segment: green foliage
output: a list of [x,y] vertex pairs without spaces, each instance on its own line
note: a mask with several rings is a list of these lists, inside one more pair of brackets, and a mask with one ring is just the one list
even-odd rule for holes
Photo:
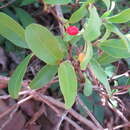
[[91,95],[93,90],[93,86],[90,80],[89,79],[88,80],[86,76],[85,81],[84,88],[83,92],[85,96],[90,96]]
[[57,72],[57,66],[53,66],[47,65],[43,67],[38,73],[29,85],[32,89],[37,89],[42,87],[51,81],[54,76]]
[[100,43],[99,47],[106,53],[111,56],[115,57],[116,58],[126,58],[130,57],[130,52],[128,52],[128,50],[126,46],[124,44],[122,40],[112,39],[108,40],[107,40],[101,43]]
[[35,23],[35,20],[28,14],[30,13],[28,13],[24,10],[20,8],[15,8],[16,13],[20,21],[24,27],[25,27],[32,23]]
[[111,89],[109,83],[107,79],[107,76],[104,71],[101,67],[99,63],[94,59],[92,59],[90,63],[90,66],[94,73],[97,79],[105,86],[106,90],[110,97],[111,93]]
[[31,4],[37,1],[35,0],[23,0],[21,4],[21,6],[25,6],[29,4]]
[[28,47],[25,41],[24,30],[22,26],[21,26],[14,20],[10,17],[4,13],[0,12],[0,20],[1,18],[0,23],[0,35],[1,35],[6,38],[10,41],[17,46],[24,48],[28,48]]
[[102,23],[102,22],[98,14],[97,9],[93,6],[89,6],[89,10],[90,16],[88,20],[88,24],[87,22],[85,26],[84,36],[85,40],[90,41],[90,42],[96,39],[100,36],[101,33],[100,30]]
[[106,19],[113,23],[124,23],[130,21],[130,8],[129,8],[125,10],[124,10],[120,13],[114,16],[110,17],[109,17]]
[[58,4],[67,4],[71,2],[71,0],[43,0],[44,3],[44,1],[48,4],[55,4],[53,5]]
[[120,59],[121,58],[116,58],[112,56],[108,55],[110,54],[104,53],[97,59],[100,64],[103,65],[109,64],[116,61]]
[[[96,118],[102,123],[104,116],[104,111],[99,118],[99,113],[105,110],[99,105],[93,105],[99,102],[100,98],[93,88],[94,84],[94,80],[92,75],[94,75],[99,82],[104,88],[104,92],[111,100],[112,92],[109,83],[108,77],[111,78],[114,70],[110,66],[110,64],[122,58],[130,58],[130,38],[129,34],[124,33],[120,30],[123,30],[122,25],[116,25],[114,24],[129,22],[130,18],[130,10],[129,8],[125,10],[118,12],[117,8],[115,7],[116,3],[115,1],[105,0],[100,1],[94,0],[83,0],[79,2],[80,7],[71,15],[69,19],[62,18],[58,18],[63,29],[65,29],[73,24],[78,27],[80,31],[77,35],[70,35],[66,32],[60,36],[61,35],[56,36],[51,33],[47,28],[43,26],[38,24],[34,24],[35,21],[28,12],[27,12],[20,6],[25,6],[31,4],[35,5],[36,0],[19,0],[13,4],[10,8],[2,9],[2,11],[7,13],[7,14],[0,12],[0,34],[2,38],[0,36],[0,44],[7,46],[11,48],[9,44],[12,42],[15,45],[19,47],[28,49],[30,51],[41,60],[47,64],[36,74],[36,75],[29,85],[31,89],[38,89],[43,87],[58,76],[59,81],[57,84],[57,88],[59,83],[61,92],[63,95],[65,102],[65,107],[68,109],[72,107],[75,101],[76,96],[79,92],[77,88],[83,85],[85,87],[80,89],[80,97],[85,104],[87,106],[91,109],[89,110],[94,113]],[[9,91],[10,95],[14,98],[18,98],[18,94],[20,90],[23,77],[26,71],[27,66],[32,55],[28,55],[25,59],[16,69],[11,78],[9,82]],[[71,14],[71,11],[76,10],[71,7],[71,4],[75,4],[76,0],[42,0],[45,4],[46,9],[52,9],[53,5],[57,5],[59,4],[68,11],[67,13]],[[108,8],[97,8],[101,5],[95,6],[100,3],[102,3],[102,5]],[[86,112],[79,105],[79,111],[83,113]],[[93,100],[91,102],[85,97],[90,96]],[[120,78],[117,82],[120,84],[124,84]],[[113,9],[116,13],[113,17]],[[37,1],[37,8],[40,5]],[[84,55],[80,59],[80,54]],[[4,36],[7,40],[3,39]],[[27,28],[24,30],[25,26]]]
[[18,99],[18,95],[20,90],[22,86],[22,81],[27,68],[27,66],[32,56],[32,54],[31,54],[27,56],[16,69],[11,78],[9,81],[8,89],[9,93],[11,96],[12,97],[16,99],[17,97]]
[[77,95],[77,79],[74,69],[72,65],[69,61],[64,61],[66,62],[61,63],[58,70],[58,74],[60,86],[61,91],[64,97],[65,102],[65,106],[67,109],[71,108],[75,101],[75,99]]
[[83,4],[81,7],[72,14],[69,20],[69,23],[74,23],[78,22],[85,16],[87,12],[86,13],[87,9],[86,11],[86,5]]
[[62,59],[64,55],[62,50],[60,46],[60,43],[58,41],[52,34],[48,29],[40,25],[36,24],[32,24],[28,26],[25,31],[25,36],[27,43],[29,47],[33,52],[36,56],[48,64],[52,65],[59,64]]
[[102,0],[105,4],[107,8],[107,10],[109,10],[111,3],[111,1],[109,0]]

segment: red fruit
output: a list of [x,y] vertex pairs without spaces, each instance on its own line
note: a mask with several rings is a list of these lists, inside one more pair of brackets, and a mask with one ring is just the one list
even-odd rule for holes
[[75,35],[79,33],[79,29],[75,26],[69,26],[66,30],[66,32],[70,35]]

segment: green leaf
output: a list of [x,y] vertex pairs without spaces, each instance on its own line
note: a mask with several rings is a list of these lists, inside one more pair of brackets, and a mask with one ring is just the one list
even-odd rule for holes
[[62,50],[61,51],[60,43],[58,41],[52,34],[48,29],[40,25],[36,24],[32,24],[28,26],[25,31],[25,38],[29,47],[34,53],[36,56],[48,64],[52,65],[59,64],[60,62],[63,58],[64,54]]
[[93,86],[90,80],[86,77],[85,76],[85,81],[84,88],[83,92],[85,96],[90,96],[91,95],[93,90]]
[[122,40],[114,39],[110,39],[112,40],[107,40],[99,44],[99,46],[104,52],[113,57],[118,58],[126,58],[130,57],[130,52],[128,52],[128,50],[126,46],[124,44]]
[[98,14],[97,10],[94,6],[90,7],[92,6],[89,7],[90,18],[88,20],[88,24],[85,25],[85,29],[84,34],[83,34],[86,40],[91,42],[92,41],[96,39],[100,36],[101,33],[100,30],[102,23],[102,22]]
[[25,6],[33,3],[37,1],[35,0],[23,0],[21,4],[19,5],[24,6]]
[[72,14],[69,20],[69,23],[74,23],[78,22],[86,15],[87,11],[86,10],[86,6],[84,5],[82,6]]
[[102,0],[105,4],[107,8],[108,11],[109,9],[111,4],[110,0]]
[[102,65],[106,65],[119,60],[121,58],[116,58],[112,56],[111,56],[108,54],[104,52],[97,60],[99,63],[100,64]]
[[116,26],[110,23],[106,23],[108,24],[105,24],[106,28],[107,29],[111,32],[112,32],[118,35],[122,40],[122,41],[127,48],[130,53],[130,42],[126,36],[122,33],[120,31]]
[[60,86],[61,91],[64,97],[65,102],[65,106],[67,110],[68,109],[71,108],[75,101],[75,99],[77,95],[77,79],[75,71],[72,65],[69,61],[64,61],[66,62],[61,63],[58,70],[58,74]]
[[24,48],[28,48],[28,47],[25,41],[24,28],[23,30],[22,26],[20,26],[17,22],[7,15],[1,12],[0,13],[0,35],[1,35],[6,38],[10,41],[17,46]]
[[35,23],[35,21],[28,12],[27,12],[21,8],[15,8],[16,13],[20,21],[24,27],[25,27],[32,23]]
[[67,4],[71,2],[71,0],[43,0],[43,2],[46,2],[48,4],[55,4],[53,5],[58,4],[62,4],[60,5],[65,4]]
[[105,108],[103,106],[99,105],[95,105],[94,110],[94,115],[99,122],[103,125],[104,118],[105,112]]
[[40,70],[32,81],[29,85],[32,89],[37,89],[42,87],[51,81],[54,76],[57,72],[57,66],[53,66],[47,65],[45,66]]
[[109,17],[106,19],[113,23],[124,23],[130,21],[130,8],[129,8],[125,10],[124,10],[118,14],[114,16],[110,17]]
[[106,90],[110,97],[111,95],[111,89],[109,83],[107,79],[107,75],[106,74],[98,62],[93,58],[92,60],[91,58],[90,67],[93,71],[97,79],[105,86]]
[[93,52],[92,43],[88,42],[87,44],[87,48],[85,56],[83,62],[80,63],[80,66],[82,70],[85,70],[87,66],[87,65],[93,56]]
[[27,68],[27,66],[32,56],[32,54],[28,55],[21,63],[21,65],[20,63],[11,77],[10,81],[9,79],[8,89],[9,93],[11,96],[11,97],[15,99],[18,98],[18,94],[20,90],[22,85],[22,81]]
[[101,18],[105,18],[109,16],[112,12],[114,10],[116,3],[115,5],[115,1],[112,1],[111,4],[111,8],[104,13],[101,17]]

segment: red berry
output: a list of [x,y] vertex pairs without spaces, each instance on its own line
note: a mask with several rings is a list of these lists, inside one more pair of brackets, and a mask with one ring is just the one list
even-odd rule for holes
[[66,32],[70,35],[75,35],[79,33],[79,29],[75,26],[69,26],[66,30]]

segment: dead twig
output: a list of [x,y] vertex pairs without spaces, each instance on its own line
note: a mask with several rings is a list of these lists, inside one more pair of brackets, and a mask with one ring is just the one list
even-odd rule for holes
[[60,127],[63,121],[68,113],[68,111],[65,111],[62,115],[59,121],[54,130],[60,130]]
[[56,13],[58,18],[59,26],[62,37],[63,37],[65,31],[64,30],[63,23],[59,22],[59,18],[62,22],[63,16],[63,12],[62,14],[61,6],[60,5],[56,5],[55,8]]
[[75,122],[69,118],[67,117],[65,117],[65,120],[68,122],[74,127],[78,130],[83,130],[83,128],[82,128]]
[[[82,116],[72,109],[71,108],[68,112],[74,117],[78,120],[83,123],[87,126],[93,130],[102,130],[100,129],[89,120],[88,120]],[[54,105],[60,108],[65,109],[65,105],[59,101],[52,98],[53,97],[42,95],[42,99],[43,98],[47,100],[53,104]]]
[[31,125],[37,120],[38,120],[38,119],[44,112],[45,116],[46,116],[45,112],[46,114],[45,105],[43,102],[42,105],[40,107],[39,111],[38,111],[35,113],[34,114],[31,119],[31,120],[28,121],[26,125],[26,126]]
[[118,116],[126,123],[128,123],[128,121],[121,111],[114,107],[108,102],[108,107],[109,105],[110,109],[116,113],[117,113]]
[[0,116],[0,120],[1,119],[5,116],[7,115],[16,108],[18,107],[19,109],[19,106],[28,100],[29,100],[34,96],[31,95],[21,100],[17,103],[10,107],[7,111],[3,112]]
[[10,5],[17,0],[12,0],[10,1],[4,5],[0,6],[0,9],[4,8]]
[[15,113],[18,109],[18,106],[16,106],[11,113],[6,121],[4,122],[0,128],[0,130],[4,130],[3,129],[12,119]]

